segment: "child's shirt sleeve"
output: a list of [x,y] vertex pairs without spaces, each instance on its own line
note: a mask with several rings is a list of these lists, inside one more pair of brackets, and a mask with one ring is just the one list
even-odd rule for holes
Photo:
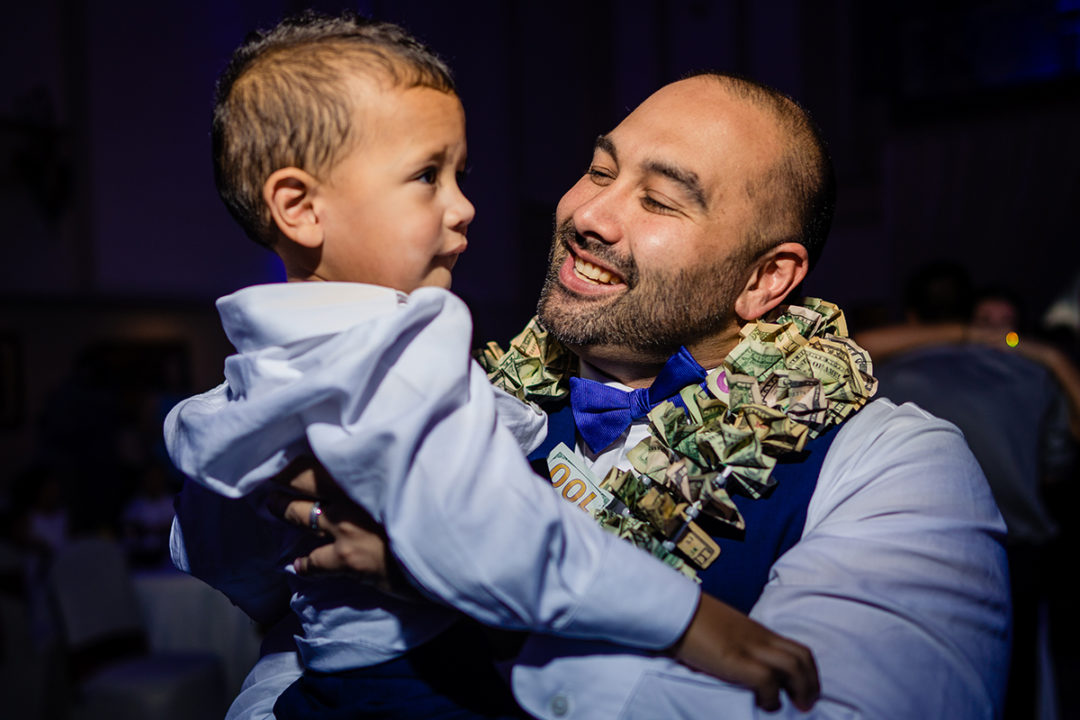
[[509,410],[468,355],[471,321],[463,302],[445,291],[426,287],[413,293],[395,312],[315,338],[303,337],[233,356],[227,366],[228,391],[174,408],[166,432],[171,453],[181,469],[220,494],[244,495],[281,470],[296,455],[310,448],[346,493],[385,526],[393,553],[420,589],[489,625],[599,639],[645,648],[667,648],[680,638],[697,606],[698,586],[638,549],[601,530],[585,513],[560,498],[525,462],[522,449],[543,440],[540,419],[531,408]]
[[543,443],[547,435],[547,416],[535,403],[522,401],[498,387],[492,385],[498,423],[507,429],[512,435],[525,456],[529,454]]

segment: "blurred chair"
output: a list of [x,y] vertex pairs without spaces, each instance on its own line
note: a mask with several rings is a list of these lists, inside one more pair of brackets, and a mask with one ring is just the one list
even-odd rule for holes
[[59,701],[65,695],[66,679],[62,671],[62,653],[54,635],[35,624],[28,597],[27,569],[28,557],[13,545],[0,539],[0,709],[1,716],[29,720],[54,720],[66,716],[66,707]]
[[57,552],[48,578],[68,651],[68,660],[76,695],[72,709],[72,720],[145,720],[198,720],[223,716],[226,706],[223,671],[218,657],[203,653],[148,653],[144,625],[123,552],[118,544],[104,539],[86,539],[74,541]]
[[205,652],[215,654],[223,664],[226,697],[235,697],[240,691],[243,680],[259,657],[262,638],[258,626],[223,594],[197,578],[170,567],[147,570],[133,570],[132,579],[134,590],[141,610],[149,648],[156,653]]

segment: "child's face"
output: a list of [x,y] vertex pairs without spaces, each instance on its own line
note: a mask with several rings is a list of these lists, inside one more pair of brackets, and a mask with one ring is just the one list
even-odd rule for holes
[[353,120],[360,133],[355,147],[333,167],[321,189],[322,203],[320,222],[324,223],[324,241],[321,262],[323,279],[377,284],[408,292],[422,286],[450,287],[453,264],[466,247],[466,230],[475,210],[458,186],[458,177],[465,169],[466,145],[463,107],[455,95],[423,87],[381,89],[371,82],[354,88]]

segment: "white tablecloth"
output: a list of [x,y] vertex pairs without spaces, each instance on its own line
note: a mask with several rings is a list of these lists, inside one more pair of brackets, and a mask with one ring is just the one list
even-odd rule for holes
[[254,623],[222,594],[195,578],[170,568],[135,573],[133,578],[137,596],[143,612],[151,648],[155,651],[189,651],[212,652],[220,657],[225,669],[226,690],[230,699],[238,693],[244,677],[258,658],[261,639]]

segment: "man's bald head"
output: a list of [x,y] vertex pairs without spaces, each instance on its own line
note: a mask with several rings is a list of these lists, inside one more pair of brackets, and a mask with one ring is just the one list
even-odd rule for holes
[[760,221],[750,241],[755,254],[783,242],[798,242],[807,248],[811,266],[815,265],[823,249],[833,218],[836,192],[834,171],[820,131],[804,108],[783,93],[762,84],[737,76],[713,72],[690,75],[684,80],[716,82],[732,96],[746,101],[768,114],[776,123],[781,136],[782,150],[776,163],[762,175],[748,179],[746,192],[759,203]]
[[813,124],[796,103],[766,87],[734,77],[713,74],[690,77],[659,89],[596,143],[590,168],[559,202],[549,273],[538,307],[542,324],[583,359],[625,381],[644,377],[683,344],[701,361],[718,364],[737,340],[741,324],[764,315],[782,301],[804,278],[812,255],[818,255],[831,219],[833,190],[831,168]]

